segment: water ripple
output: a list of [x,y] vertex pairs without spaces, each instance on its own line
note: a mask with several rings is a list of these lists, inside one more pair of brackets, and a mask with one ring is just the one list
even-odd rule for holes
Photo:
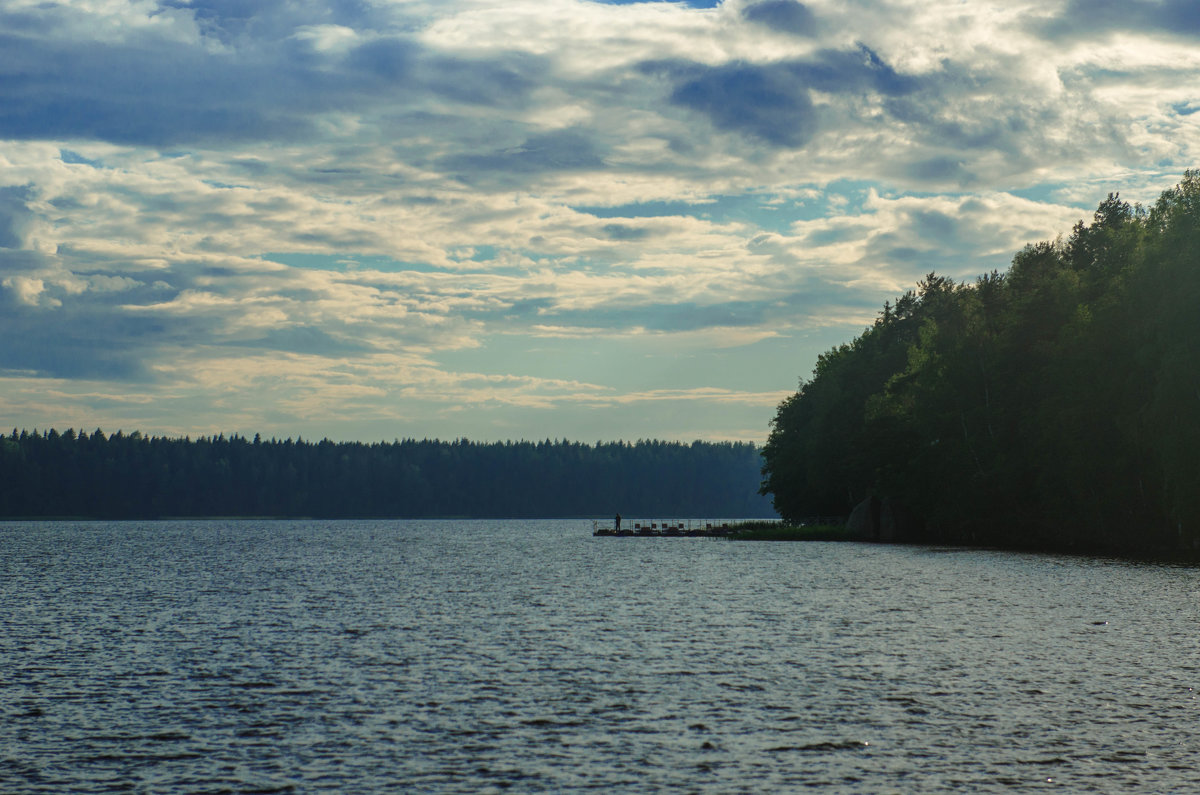
[[1193,791],[1200,783],[1196,733],[1200,668],[1196,569],[1090,559],[849,544],[738,544],[702,539],[596,539],[578,522],[166,522],[162,523],[13,523],[0,526],[0,788],[4,793],[345,792],[745,792],[819,787],[832,792],[1010,792],[1058,786],[1075,791]]

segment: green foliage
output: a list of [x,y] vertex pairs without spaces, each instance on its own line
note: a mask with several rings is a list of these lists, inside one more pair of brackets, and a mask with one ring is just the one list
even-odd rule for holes
[[1112,194],[1100,204],[1090,224],[1078,223],[1067,240],[1030,245],[1015,255],[1010,270],[960,285],[931,273],[850,344],[839,346],[819,360],[811,381],[780,405],[765,448],[762,488],[785,520],[816,514],[845,514],[866,495],[898,496],[925,519],[929,540],[1139,551],[1200,548],[1200,221],[1200,173],[1190,171],[1150,209],[1134,207]]
[[649,441],[583,444],[564,441],[479,443],[462,439],[451,442],[408,440],[376,444],[264,440],[222,435],[191,440],[93,432],[13,432],[11,436],[0,435],[0,517],[68,516],[126,518],[177,516],[456,517],[548,517],[632,515],[769,516],[768,502],[755,493],[761,462],[758,448],[751,443],[681,443]]

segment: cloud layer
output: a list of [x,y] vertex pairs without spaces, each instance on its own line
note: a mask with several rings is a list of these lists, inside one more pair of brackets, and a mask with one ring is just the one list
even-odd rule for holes
[[1186,3],[977,2],[730,0],[720,3],[449,0],[44,2],[0,0],[0,419],[25,427],[105,425],[169,433],[236,431],[344,438],[423,436],[490,438],[764,438],[773,407],[827,346],[852,337],[883,305],[931,269],[963,279],[1005,265],[1021,245],[1065,232],[1111,190],[1148,201],[1195,162],[1199,18]]

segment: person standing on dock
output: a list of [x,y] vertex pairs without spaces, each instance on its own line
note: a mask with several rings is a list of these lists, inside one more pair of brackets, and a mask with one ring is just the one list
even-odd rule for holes
[[621,525],[622,517],[618,512],[615,517],[615,530],[618,534],[621,529]]

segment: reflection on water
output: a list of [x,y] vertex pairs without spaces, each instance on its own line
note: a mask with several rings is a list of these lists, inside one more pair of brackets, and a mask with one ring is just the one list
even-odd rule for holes
[[741,543],[704,539],[593,538],[585,522],[246,522],[0,524],[0,792],[111,792],[629,791],[743,792],[822,786],[833,792],[1013,791],[1059,785],[1071,791],[1190,791],[1198,787],[1199,571],[1191,568],[1008,553],[844,544]]

